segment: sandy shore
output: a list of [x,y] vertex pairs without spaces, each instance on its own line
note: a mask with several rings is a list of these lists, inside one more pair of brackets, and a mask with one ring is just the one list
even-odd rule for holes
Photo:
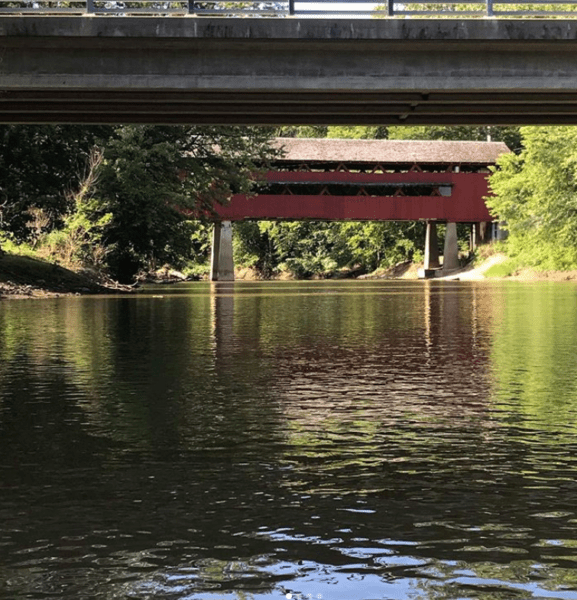
[[[524,268],[507,277],[491,277],[490,280],[543,281],[577,281],[577,270],[567,271],[538,271],[528,268]],[[502,263],[508,260],[507,256],[503,254],[495,254],[476,266],[465,267],[448,275],[440,278],[444,280],[479,281],[486,279],[485,274],[489,269],[495,265]]]
[[[508,258],[503,254],[497,254],[488,258],[480,264],[467,266],[455,271],[448,275],[438,278],[445,280],[479,281],[485,279],[485,272],[495,265],[505,262]],[[511,279],[510,277],[502,279]]]

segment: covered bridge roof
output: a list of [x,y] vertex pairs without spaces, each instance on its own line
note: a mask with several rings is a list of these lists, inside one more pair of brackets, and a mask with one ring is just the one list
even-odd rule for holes
[[297,138],[276,138],[275,145],[282,147],[286,154],[276,162],[310,162],[369,163],[469,164],[486,165],[494,164],[499,156],[510,151],[504,142],[454,141],[373,140],[318,138],[313,139]]

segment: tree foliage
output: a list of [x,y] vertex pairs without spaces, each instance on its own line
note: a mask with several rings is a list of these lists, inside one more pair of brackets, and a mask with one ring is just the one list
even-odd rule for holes
[[387,128],[382,126],[328,126],[326,138],[341,139],[386,139],[388,136]]
[[521,150],[522,144],[519,127],[515,126],[392,126],[388,128],[388,138],[402,140],[436,140],[459,141],[486,141],[490,138],[493,141],[503,141],[512,151],[517,152]]
[[42,211],[43,230],[48,231],[62,225],[64,216],[72,209],[71,193],[77,190],[86,172],[92,149],[99,139],[108,135],[112,129],[105,127],[89,127],[66,125],[45,125],[41,126],[19,125],[0,125],[0,232],[13,237],[19,241],[26,241],[39,233],[28,225]]
[[280,270],[290,272],[297,277],[307,277],[313,275],[330,275],[344,268],[354,268],[369,272],[381,267],[389,267],[399,262],[414,258],[419,260],[424,239],[423,223],[377,222],[346,221],[342,222],[308,221],[282,222],[274,221],[261,221],[235,224],[235,259],[237,264],[256,268],[266,276]]
[[[206,253],[208,232],[192,218],[208,217],[216,204],[226,202],[235,193],[250,192],[254,173],[276,153],[268,144],[273,130],[263,128],[130,126],[110,128],[8,126],[0,128],[0,189],[1,231],[17,240],[36,244],[41,236],[50,249],[58,252],[60,257],[86,259],[91,246],[102,245],[99,259],[120,279],[129,280],[139,268],[154,266],[165,261],[177,266],[191,259],[194,253]],[[97,147],[103,158],[92,171],[89,188],[85,190],[91,157]]]
[[129,126],[119,130],[116,137],[107,146],[95,194],[100,198],[100,212],[113,214],[104,232],[104,242],[109,249],[108,263],[116,276],[123,280],[130,279],[138,269],[163,263],[179,266],[191,256],[194,248],[192,235],[199,230],[191,218],[210,214],[216,204],[226,203],[233,194],[249,192],[257,165],[265,164],[275,152],[268,146],[269,132],[257,129],[250,131],[236,127],[187,127]]
[[503,155],[498,162],[498,168],[490,178],[490,187],[495,196],[487,199],[488,206],[505,221],[509,231],[508,252],[521,263],[544,269],[568,269],[577,268],[577,129],[570,127],[522,127],[521,132],[524,148],[519,155],[511,154]]
[[301,138],[326,138],[328,127],[325,125],[315,126],[317,125],[311,125],[309,126],[283,126],[276,129],[274,134],[278,137]]

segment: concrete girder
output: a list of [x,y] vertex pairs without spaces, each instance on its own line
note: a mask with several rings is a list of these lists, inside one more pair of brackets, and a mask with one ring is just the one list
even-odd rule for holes
[[398,124],[577,124],[577,21],[462,19],[361,19],[357,20],[299,19],[243,19],[172,17],[58,17],[12,16],[0,18],[0,122],[142,123],[281,124],[289,123]]

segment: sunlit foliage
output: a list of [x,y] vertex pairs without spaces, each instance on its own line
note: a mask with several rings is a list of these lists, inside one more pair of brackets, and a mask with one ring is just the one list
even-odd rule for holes
[[573,127],[522,127],[521,132],[525,149],[518,155],[513,154],[503,155],[498,162],[499,168],[490,178],[490,185],[495,196],[487,201],[493,211],[506,221],[509,232],[508,251],[511,256],[518,259],[519,263],[545,269],[572,269],[577,267],[577,129]]

